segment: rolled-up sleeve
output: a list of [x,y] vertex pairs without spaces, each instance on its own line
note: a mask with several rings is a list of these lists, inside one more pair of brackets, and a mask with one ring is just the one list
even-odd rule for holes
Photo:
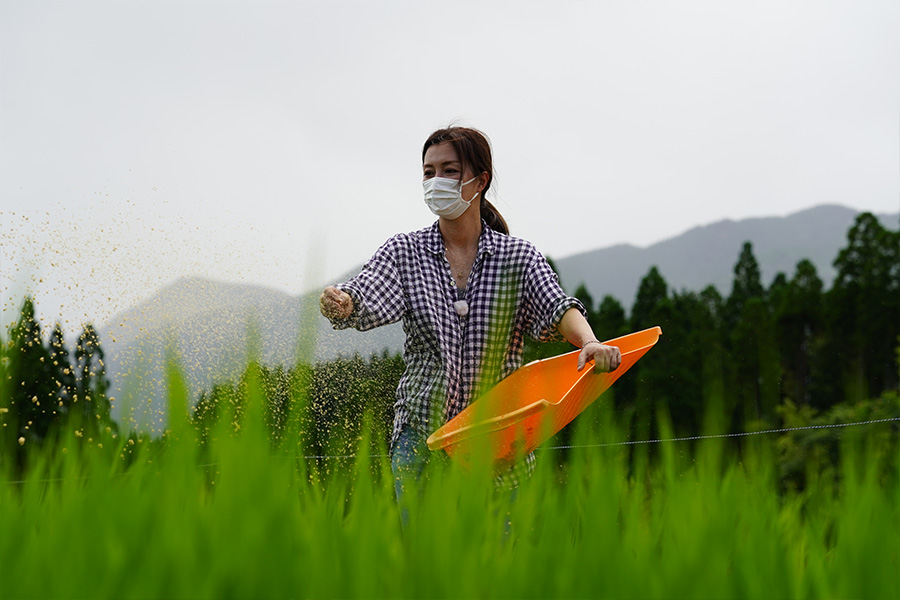
[[558,329],[558,325],[567,311],[572,308],[576,308],[587,318],[587,313],[581,302],[575,298],[566,295],[559,283],[557,275],[543,256],[538,253],[528,269],[525,281],[525,288],[526,300],[530,309],[528,333],[530,337],[543,342],[561,339]]
[[406,306],[401,279],[397,267],[395,252],[395,242],[393,238],[383,245],[364,266],[361,272],[351,280],[334,285],[351,296],[354,306],[353,313],[346,319],[330,319],[334,329],[353,328],[364,331],[399,321],[403,316]]

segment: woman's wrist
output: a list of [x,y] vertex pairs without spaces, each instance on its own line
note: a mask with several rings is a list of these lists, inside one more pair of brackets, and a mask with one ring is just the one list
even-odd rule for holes
[[602,345],[602,343],[598,340],[594,339],[590,339],[582,343],[581,346],[582,349],[586,347],[587,345],[592,344],[598,344]]

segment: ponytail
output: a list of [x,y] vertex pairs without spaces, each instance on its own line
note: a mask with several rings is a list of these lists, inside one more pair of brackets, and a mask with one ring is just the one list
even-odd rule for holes
[[497,232],[507,235],[509,235],[509,229],[505,220],[494,205],[487,200],[486,198],[482,197],[481,204],[481,216],[490,228]]

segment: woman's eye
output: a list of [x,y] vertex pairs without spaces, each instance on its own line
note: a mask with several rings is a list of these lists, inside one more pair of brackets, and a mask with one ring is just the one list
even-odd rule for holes
[[422,174],[425,179],[429,179],[433,177],[434,175],[434,173],[430,171],[426,171]]

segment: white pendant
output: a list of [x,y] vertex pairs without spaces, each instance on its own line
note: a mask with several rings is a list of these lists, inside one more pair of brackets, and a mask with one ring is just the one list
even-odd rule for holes
[[465,300],[458,300],[453,303],[454,308],[459,316],[463,316],[467,315],[469,309],[468,304]]

